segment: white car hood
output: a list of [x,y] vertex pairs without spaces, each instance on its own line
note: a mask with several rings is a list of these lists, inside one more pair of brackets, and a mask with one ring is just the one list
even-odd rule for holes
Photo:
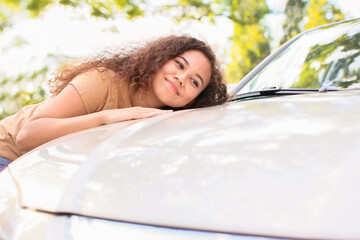
[[71,213],[108,219],[183,228],[272,236],[333,239],[360,238],[360,159],[360,91],[340,92],[293,96],[238,102],[210,108],[180,111],[149,119],[108,125],[69,135],[46,144],[20,158],[10,165],[10,170],[21,190],[23,206],[52,212]]

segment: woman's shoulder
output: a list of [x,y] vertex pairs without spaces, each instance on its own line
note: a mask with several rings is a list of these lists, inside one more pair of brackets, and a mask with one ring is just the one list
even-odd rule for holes
[[104,67],[99,67],[97,68],[91,69],[83,73],[82,75],[86,75],[90,76],[94,78],[103,78],[101,79],[108,78],[112,78],[110,79],[116,78],[116,75],[115,71],[109,69]]
[[115,72],[109,69],[105,68],[95,68],[82,73],[73,78],[70,84],[80,87],[80,86],[93,85],[111,85],[116,81],[117,77]]

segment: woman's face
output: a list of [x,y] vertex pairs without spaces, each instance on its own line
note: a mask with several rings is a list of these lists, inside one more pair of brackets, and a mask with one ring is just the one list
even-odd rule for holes
[[183,107],[192,101],[206,88],[210,81],[211,75],[211,65],[209,60],[202,52],[195,50],[189,50],[175,58],[170,60],[160,69],[159,69],[154,78],[152,84],[152,89],[154,96],[162,106],[168,106],[176,108]]

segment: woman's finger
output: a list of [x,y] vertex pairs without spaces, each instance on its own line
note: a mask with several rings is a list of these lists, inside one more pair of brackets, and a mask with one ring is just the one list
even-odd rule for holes
[[153,117],[159,115],[172,112],[172,110],[164,110],[152,108],[132,107],[133,108],[115,109],[114,109],[106,111],[106,119],[105,123],[107,124],[117,122],[131,120],[145,118]]

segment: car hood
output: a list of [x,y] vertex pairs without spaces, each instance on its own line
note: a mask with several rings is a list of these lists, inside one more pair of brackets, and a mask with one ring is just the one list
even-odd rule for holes
[[217,107],[179,111],[145,120],[124,122],[100,127],[72,134],[53,141],[38,148],[18,159],[10,165],[10,170],[21,191],[23,206],[51,212],[70,213],[108,219],[171,227],[272,236],[333,239],[360,238],[360,189],[357,185],[360,181],[360,120],[360,91],[344,92],[313,94],[271,98],[229,103]]

